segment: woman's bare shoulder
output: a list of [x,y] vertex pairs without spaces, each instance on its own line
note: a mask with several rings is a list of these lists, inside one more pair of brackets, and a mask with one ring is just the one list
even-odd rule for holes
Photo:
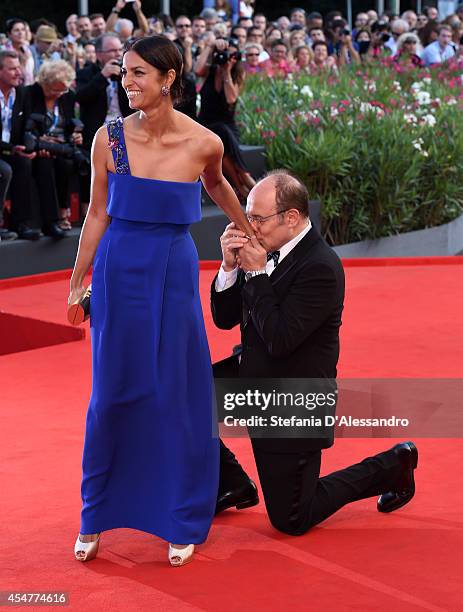
[[187,121],[182,118],[183,126],[182,124],[183,133],[189,142],[191,147],[204,153],[205,157],[215,153],[220,154],[223,149],[222,141],[215,133],[188,117],[184,116]]

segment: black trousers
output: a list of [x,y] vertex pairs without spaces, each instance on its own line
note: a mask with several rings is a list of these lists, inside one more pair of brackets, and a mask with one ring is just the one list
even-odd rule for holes
[[59,157],[53,158],[46,158],[36,157],[33,161],[33,169],[39,197],[40,205],[40,213],[42,220],[42,226],[46,228],[58,221],[58,208],[68,208],[69,190],[69,181],[74,168],[72,160],[64,159]]
[[[15,230],[22,224],[27,225],[30,221],[31,217],[32,195],[31,189],[32,173],[32,160],[16,155],[11,156],[2,156],[0,159],[11,168],[10,188],[11,202],[11,210],[10,229]],[[3,202],[1,202],[0,206],[3,206]]]
[[0,158],[0,227],[3,223],[3,208],[6,197],[8,190],[12,177],[13,172],[10,164]]
[[[324,520],[348,503],[369,497],[378,496],[392,489],[401,471],[401,467],[394,452],[386,451],[367,458],[358,463],[320,478],[321,450],[298,452],[276,452],[272,447],[272,440],[251,440],[255,459],[267,512],[271,523],[278,530],[291,535],[303,535],[313,526]],[[233,454],[221,441],[221,457],[219,495],[240,485],[247,477]]]

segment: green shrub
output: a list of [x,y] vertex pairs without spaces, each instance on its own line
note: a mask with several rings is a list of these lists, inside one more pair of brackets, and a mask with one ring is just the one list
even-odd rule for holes
[[249,77],[239,105],[238,119],[243,144],[265,144],[268,169],[286,168],[298,175],[308,187],[311,199],[320,199],[323,204],[323,232],[332,245],[391,235],[434,226],[450,221],[463,213],[463,110],[462,69],[457,64],[431,70],[417,69],[406,73],[387,65],[348,67],[337,76],[319,75],[295,76],[286,80],[258,75]]

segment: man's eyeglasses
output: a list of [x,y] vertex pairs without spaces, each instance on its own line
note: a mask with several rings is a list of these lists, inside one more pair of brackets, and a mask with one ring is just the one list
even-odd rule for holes
[[247,219],[250,223],[257,223],[255,224],[260,225],[262,224],[269,219],[275,216],[280,215],[285,213],[287,211],[281,211],[265,217],[249,215],[246,215]]
[[246,57],[258,57],[259,55],[259,53],[246,53]]
[[402,32],[395,32],[393,31],[391,32],[392,36],[397,37],[401,36]]
[[188,28],[192,26],[189,24],[178,24],[177,23],[176,28]]

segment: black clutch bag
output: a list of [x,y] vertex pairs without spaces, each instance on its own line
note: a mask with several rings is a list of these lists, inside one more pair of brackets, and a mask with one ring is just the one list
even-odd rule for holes
[[91,288],[90,284],[82,295],[79,300],[68,306],[67,317],[68,315],[68,321],[73,325],[79,325],[90,317],[90,310]]

